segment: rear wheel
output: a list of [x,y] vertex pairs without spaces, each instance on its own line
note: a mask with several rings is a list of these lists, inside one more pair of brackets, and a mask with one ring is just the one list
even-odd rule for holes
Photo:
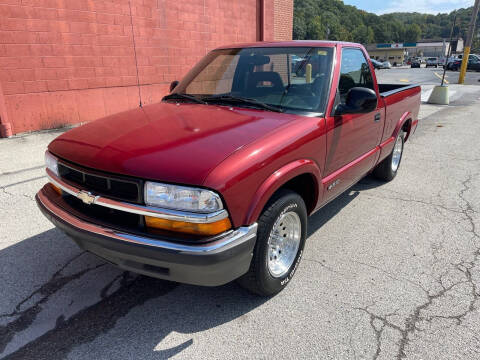
[[393,180],[397,173],[400,165],[403,153],[404,143],[404,132],[400,131],[399,135],[397,137],[392,151],[389,156],[376,166],[372,174],[379,179],[385,181],[389,181]]
[[304,201],[297,193],[289,190],[282,190],[268,203],[258,221],[257,239],[252,260],[249,271],[238,280],[239,284],[251,292],[264,296],[271,296],[283,290],[292,278],[301,259],[306,237],[307,213]]

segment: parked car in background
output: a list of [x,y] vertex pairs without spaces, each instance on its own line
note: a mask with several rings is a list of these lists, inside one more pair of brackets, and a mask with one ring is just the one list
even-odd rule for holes
[[440,57],[442,58],[438,58],[438,66],[444,67],[443,66],[445,65],[446,59],[445,57]]
[[383,69],[383,63],[372,58],[370,59],[375,69]]
[[[480,61],[480,57],[477,56],[473,54],[469,56],[469,60],[467,66],[467,70],[472,70],[479,71]],[[455,71],[459,71],[461,67],[462,63],[462,59],[453,59],[447,63],[447,67],[446,65],[447,70]]]
[[390,69],[391,67],[391,63],[387,61],[382,61],[376,60],[372,58],[370,59],[375,69]]
[[438,58],[436,57],[430,57],[426,59],[426,66],[427,68],[431,66],[436,67],[438,67]]
[[473,59],[469,59],[469,61],[467,65],[467,70],[480,71],[480,59],[476,58],[471,58]]
[[[68,131],[51,142],[45,155],[48,182],[36,195],[37,204],[46,217],[75,240],[80,247],[126,270],[173,281],[200,285],[217,286],[237,279],[242,286],[254,293],[269,297],[281,291],[292,279],[302,258],[307,232],[307,217],[340,195],[369,173],[384,181],[392,181],[398,173],[405,143],[414,133],[418,123],[421,88],[415,85],[378,84],[366,51],[361,44],[326,41],[288,41],[280,43],[257,43],[219,48],[208,53],[182,80],[171,83],[171,93],[160,102],[107,117]],[[316,57],[315,77],[298,78],[285,65],[293,53],[310,65],[310,57]],[[367,221],[368,214],[358,212]]]
[[[469,60],[474,58],[480,60],[480,55],[474,54],[469,54]],[[463,54],[460,54],[455,57],[458,59],[463,60]]]
[[419,68],[421,67],[421,63],[419,59],[412,59],[410,64],[411,68]]
[[291,58],[291,69],[292,73],[293,71],[294,73],[298,66],[298,63],[305,60],[305,59],[302,58],[296,55],[292,55]]
[[461,59],[460,59],[457,57],[450,57],[447,61],[445,66],[444,64],[444,68],[446,67],[447,70],[450,70],[455,71],[459,69],[461,64]]

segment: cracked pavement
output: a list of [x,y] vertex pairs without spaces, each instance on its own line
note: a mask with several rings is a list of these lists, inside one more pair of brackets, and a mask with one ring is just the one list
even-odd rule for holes
[[126,273],[81,250],[42,216],[34,203],[34,193],[44,184],[43,155],[45,147],[59,132],[48,132],[0,140],[0,305],[0,359],[73,359],[254,358],[390,359],[480,359],[480,215],[480,122],[477,117],[480,107],[480,86],[456,87],[456,98],[449,107],[422,105],[420,125],[415,136],[407,142],[399,174],[392,183],[382,184],[369,176],[309,219],[309,235],[303,259],[292,282],[276,297],[264,299],[248,294],[234,283],[216,288],[205,288],[172,283]]

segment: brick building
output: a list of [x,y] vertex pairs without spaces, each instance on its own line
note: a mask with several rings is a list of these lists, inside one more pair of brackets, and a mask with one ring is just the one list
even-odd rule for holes
[[3,136],[29,131],[85,122],[138,106],[137,69],[142,101],[146,104],[159,101],[166,93],[170,82],[183,76],[189,68],[211,49],[224,44],[262,40],[281,40],[292,39],[293,0],[45,0],[0,0],[0,129]]

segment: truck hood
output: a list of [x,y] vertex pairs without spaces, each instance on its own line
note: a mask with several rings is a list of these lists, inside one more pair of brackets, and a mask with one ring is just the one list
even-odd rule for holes
[[201,185],[208,174],[226,158],[240,148],[270,132],[294,120],[297,116],[260,110],[209,105],[191,104],[158,103],[104,118],[71,130],[52,141],[49,146],[49,151],[61,158],[86,167],[107,172],[167,182]]

